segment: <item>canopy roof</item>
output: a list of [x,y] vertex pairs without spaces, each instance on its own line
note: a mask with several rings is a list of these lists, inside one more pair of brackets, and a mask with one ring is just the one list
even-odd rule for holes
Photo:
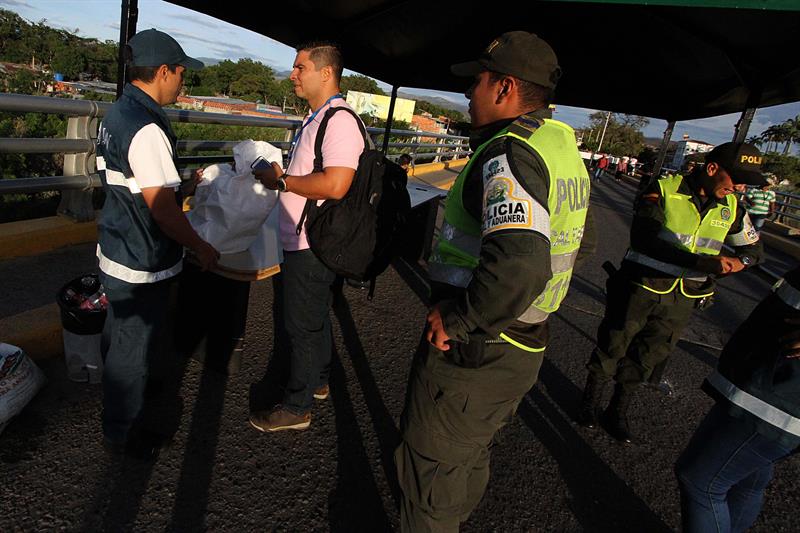
[[556,92],[556,103],[675,120],[701,118],[800,100],[800,0],[651,0],[647,3],[618,0],[591,2],[576,0],[525,1],[523,9],[511,7],[518,2],[501,3],[472,0],[441,2],[426,0],[298,0],[254,3],[250,0],[169,0],[174,3],[265,35],[292,47],[309,40],[335,40],[341,45],[347,68],[396,86],[463,92],[470,82],[449,74],[450,64],[475,59],[494,38],[509,29],[534,32],[553,45],[564,73]]

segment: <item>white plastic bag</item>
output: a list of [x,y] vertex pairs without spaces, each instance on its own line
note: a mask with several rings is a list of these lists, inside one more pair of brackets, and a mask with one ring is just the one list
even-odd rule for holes
[[8,344],[0,343],[0,433],[5,428],[10,419],[20,413],[41,388],[46,380],[41,371],[27,356],[21,348]]
[[223,254],[232,254],[244,251],[252,244],[270,213],[277,203],[277,192],[265,188],[254,177],[251,170],[251,165],[257,158],[262,157],[268,161],[281,163],[282,157],[281,150],[263,141],[246,140],[236,145],[234,149],[235,170],[228,164],[211,165],[203,171],[203,179],[198,185],[194,199],[194,205],[187,217],[199,236],[208,242]]

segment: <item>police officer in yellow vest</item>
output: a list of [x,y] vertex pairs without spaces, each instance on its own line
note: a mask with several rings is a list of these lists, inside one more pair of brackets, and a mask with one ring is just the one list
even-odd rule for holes
[[[603,428],[617,440],[630,443],[633,439],[627,420],[627,412],[637,388],[665,363],[695,308],[703,306],[714,293],[715,276],[731,274],[753,266],[762,260],[763,250],[745,209],[738,203],[733,184],[745,183],[757,185],[764,181],[760,168],[762,156],[753,145],[731,143],[719,145],[707,154],[705,165],[697,166],[688,176],[670,175],[657,180],[638,199],[630,236],[630,247],[623,260],[620,270],[607,280],[607,301],[605,315],[598,330],[596,347],[587,366],[589,373],[583,396],[578,422],[587,427],[596,427],[605,385],[612,377],[616,383],[611,401],[598,420]],[[723,251],[723,243],[733,247],[733,253]]]
[[495,39],[477,61],[452,66],[453,74],[475,77],[469,91],[473,156],[458,176],[448,196],[439,243],[429,263],[433,303],[423,341],[413,363],[401,423],[402,442],[395,454],[399,483],[402,490],[401,527],[403,531],[457,531],[481,499],[489,478],[489,447],[497,431],[508,422],[524,395],[535,384],[547,342],[547,316],[556,310],[566,294],[586,225],[590,180],[576,147],[574,131],[567,125],[551,119],[548,106],[561,71],[552,48],[534,34],[514,30]]

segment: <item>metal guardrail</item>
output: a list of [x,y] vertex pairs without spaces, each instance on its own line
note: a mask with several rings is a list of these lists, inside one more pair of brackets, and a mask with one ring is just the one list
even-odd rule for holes
[[[67,119],[67,133],[64,139],[18,138],[0,138],[0,153],[64,153],[64,174],[60,176],[34,177],[20,177],[9,180],[0,180],[0,195],[61,190],[62,199],[57,212],[80,221],[94,219],[90,190],[102,186],[95,164],[95,144],[99,119],[107,113],[112,104],[103,102],[61,99],[40,96],[0,94],[0,111],[23,113],[41,113],[65,115]],[[415,161],[453,159],[469,155],[468,137],[409,130],[391,130],[390,135],[396,137],[411,137],[410,142],[389,142],[389,148],[408,148]],[[172,122],[232,126],[249,126],[286,129],[284,141],[271,142],[285,152],[289,149],[295,131],[301,126],[301,120],[294,120],[215,113],[178,109],[164,109]],[[185,152],[231,150],[239,141],[207,140],[179,140],[178,151]],[[230,161],[233,155],[200,156],[190,155],[178,157],[178,166],[199,165]],[[366,129],[373,138],[385,136],[385,129],[371,127]],[[420,139],[433,139],[440,142],[422,143]],[[395,159],[399,154],[387,156]]]
[[[775,205],[777,206],[775,215],[777,222],[787,218],[794,221],[800,221],[800,214],[794,214],[787,211],[790,209],[800,213],[800,195],[779,191],[775,191],[777,197],[787,199],[787,201],[780,201],[776,199]],[[791,203],[791,199],[798,200],[798,203]]]

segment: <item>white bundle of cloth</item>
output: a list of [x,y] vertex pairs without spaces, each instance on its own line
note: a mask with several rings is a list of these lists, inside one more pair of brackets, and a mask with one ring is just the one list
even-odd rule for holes
[[211,165],[203,170],[202,180],[198,185],[195,194],[193,207],[187,215],[189,221],[199,235],[222,254],[234,254],[248,249],[258,235],[260,229],[277,203],[277,191],[267,189],[253,177],[251,166],[258,158],[281,164],[282,156],[280,149],[264,141],[245,140],[233,148],[235,168],[228,164]]

